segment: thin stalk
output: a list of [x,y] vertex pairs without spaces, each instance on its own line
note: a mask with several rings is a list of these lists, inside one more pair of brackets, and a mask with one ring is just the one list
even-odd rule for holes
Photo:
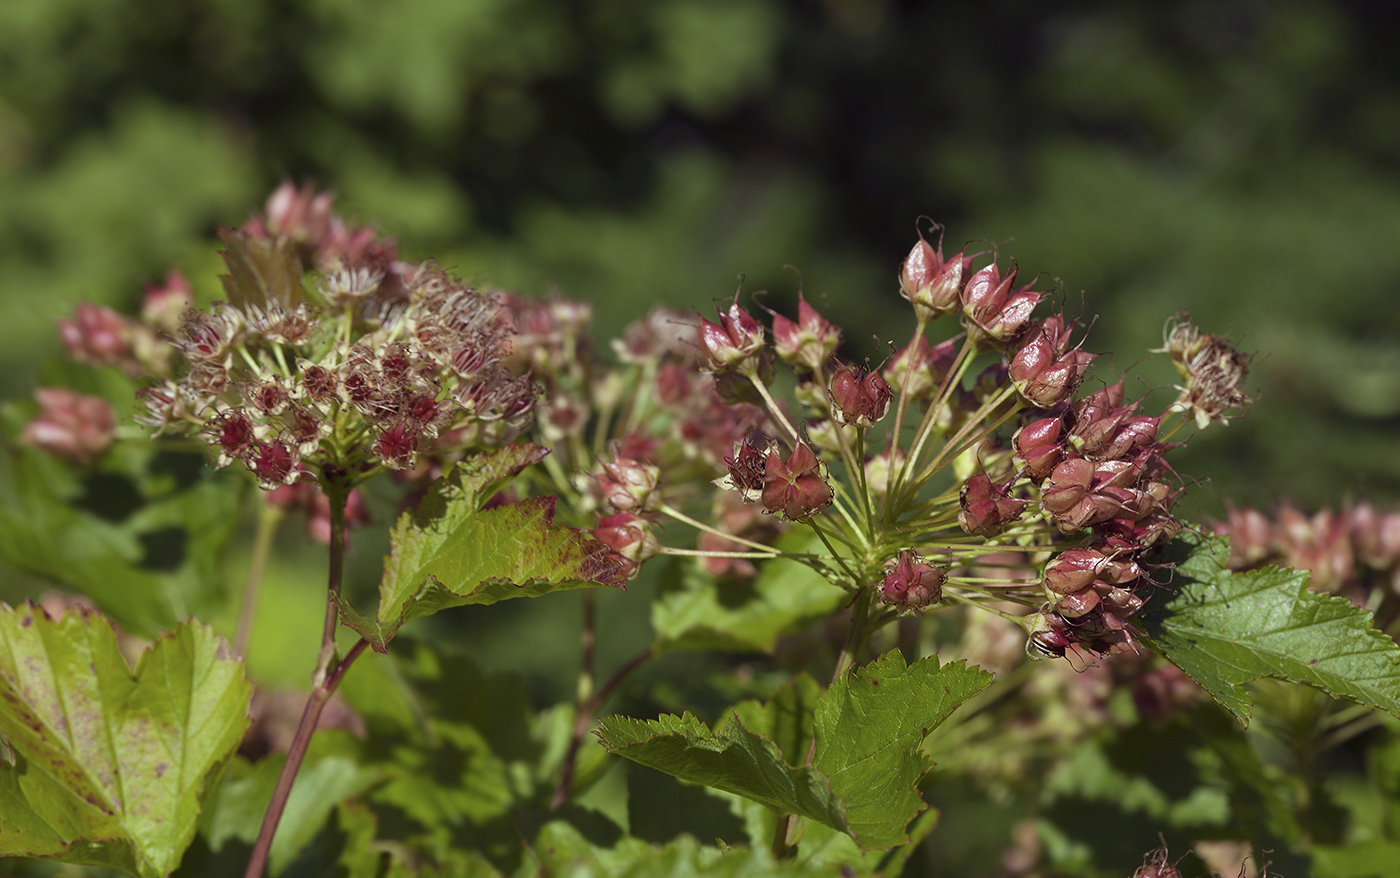
[[855,446],[856,470],[853,474],[853,478],[861,495],[862,504],[865,520],[865,529],[868,541],[874,541],[874,520],[870,489],[864,465],[865,459],[865,449],[864,440],[865,428],[858,426],[856,431]]
[[795,442],[800,442],[801,438],[798,433],[782,412],[764,384],[757,376],[752,374],[748,376],[752,384],[757,390],[764,401],[772,418],[785,429]]
[[908,386],[913,372],[912,359],[919,343],[923,337],[927,323],[926,319],[916,316],[916,329],[906,350],[906,366],[901,384],[893,428],[890,437],[889,457],[890,463],[887,474],[885,496],[889,497],[893,489],[895,478],[895,452],[898,448],[904,420],[909,403]]
[[235,655],[241,658],[245,655],[255,613],[260,586],[277,529],[285,514],[281,506],[268,502],[268,494],[260,491],[261,503],[248,572],[242,596],[239,621],[233,644]]
[[259,878],[263,875],[277,827],[286,805],[296,776],[305,756],[322,711],[352,664],[364,651],[369,644],[362,637],[331,672],[313,688],[275,788],[245,873],[245,878]]
[[846,563],[844,558],[838,553],[826,534],[818,524],[816,518],[812,517],[805,520],[817,534],[834,559],[848,577],[853,586],[857,587],[861,585],[857,576]]
[[974,358],[969,349],[971,345],[963,344],[957,356],[933,400],[926,410],[915,433],[915,438],[910,451],[901,463],[892,491],[886,495],[885,516],[890,517],[900,507],[899,496],[904,494],[905,480],[921,454],[924,446],[934,429],[938,413],[946,403],[954,387],[960,386],[965,373]]
[[551,809],[556,810],[568,800],[570,793],[578,755],[583,739],[592,723],[594,716],[623,679],[654,656],[652,649],[648,648],[623,665],[591,696],[580,702],[571,734],[570,745],[561,769],[561,779],[551,799]]
[[343,675],[368,644],[362,637],[344,658],[337,663],[334,638],[337,623],[338,599],[343,579],[345,547],[344,530],[346,505],[350,489],[343,478],[327,477],[322,484],[329,500],[331,540],[329,550],[327,603],[320,648],[312,681],[312,689],[286,761],[281,771],[245,873],[245,878],[259,878],[264,872],[274,835],[323,708],[338,686]]
[[776,557],[785,554],[769,546],[727,533],[712,526],[703,523],[662,502],[656,511],[689,525],[697,529],[749,547]]
[[657,554],[680,556],[715,558],[768,559],[776,557],[773,553],[759,552],[715,551],[709,550],[689,549],[661,546]]

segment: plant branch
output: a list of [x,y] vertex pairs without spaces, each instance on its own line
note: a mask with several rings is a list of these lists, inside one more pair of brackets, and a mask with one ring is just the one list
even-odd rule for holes
[[583,739],[592,723],[594,716],[614,690],[628,675],[654,656],[653,650],[648,648],[624,664],[594,693],[579,705],[571,735],[570,745],[561,769],[561,779],[549,804],[552,810],[558,809],[568,800],[578,757]]
[[251,855],[244,878],[260,878],[265,870],[273,839],[298,772],[304,759],[321,713],[351,665],[368,647],[368,642],[362,638],[356,643],[328,676],[315,686],[308,700],[294,738],[281,771]]
[[345,547],[345,512],[350,489],[348,479],[327,473],[321,483],[330,505],[330,537],[326,613],[316,666],[312,679],[312,689],[295,736],[280,774],[251,855],[244,878],[258,878],[264,873],[272,842],[296,777],[323,709],[349,667],[369,644],[362,637],[344,658],[337,663],[334,638],[337,624],[338,600],[343,578]]

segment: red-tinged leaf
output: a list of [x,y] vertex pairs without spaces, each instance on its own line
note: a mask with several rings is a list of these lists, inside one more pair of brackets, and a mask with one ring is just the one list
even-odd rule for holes
[[551,592],[600,585],[622,587],[623,570],[606,546],[579,530],[554,525],[554,497],[534,498],[485,510],[480,508],[500,486],[526,466],[543,458],[546,449],[521,443],[465,461],[443,476],[417,508],[402,515],[395,529],[380,588],[380,606],[373,620],[341,604],[341,621],[362,635],[376,651],[386,652],[388,644],[402,624],[447,608],[471,604],[489,604],[515,597],[537,597]]

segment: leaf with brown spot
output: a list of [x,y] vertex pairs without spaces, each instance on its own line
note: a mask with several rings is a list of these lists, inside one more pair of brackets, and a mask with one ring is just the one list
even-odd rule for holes
[[0,856],[20,855],[115,868],[142,876],[163,876],[173,872],[194,836],[208,781],[217,766],[233,752],[247,727],[251,688],[240,662],[228,658],[223,641],[201,622],[184,623],[158,639],[131,670],[118,650],[112,624],[96,613],[71,612],[55,622],[30,603],[14,609],[0,602],[0,736],[8,740],[12,762],[0,761]]

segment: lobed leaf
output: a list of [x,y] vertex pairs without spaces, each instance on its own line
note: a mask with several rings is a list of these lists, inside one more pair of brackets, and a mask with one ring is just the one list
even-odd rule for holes
[[489,604],[516,597],[535,597],[552,592],[595,585],[622,587],[622,568],[606,547],[579,530],[553,525],[555,497],[533,498],[488,509],[481,509],[501,485],[549,452],[538,446],[523,442],[463,461],[438,480],[418,507],[402,515],[391,537],[391,552],[386,560],[377,616],[371,620],[342,603],[339,608],[342,622],[362,635],[376,651],[387,652],[389,642],[403,624],[453,606]]
[[926,807],[916,788],[919,779],[932,765],[918,748],[925,737],[957,708],[991,683],[992,674],[961,661],[941,666],[934,655],[907,666],[899,651],[890,651],[870,664],[836,679],[817,708],[815,719],[817,742],[814,766],[830,779],[831,789],[843,806],[850,832],[863,850],[884,849],[907,842],[906,825]]
[[740,795],[785,814],[797,814],[844,832],[849,831],[843,810],[823,775],[810,767],[791,768],[774,742],[748,730],[736,716],[715,733],[699,719],[688,713],[682,716],[664,715],[651,722],[616,716],[599,719],[598,736],[606,748],[615,753],[678,778]]
[[8,739],[16,762],[0,766],[0,855],[25,855],[116,868],[144,876],[167,875],[176,867],[195,833],[211,774],[235,749],[246,729],[251,686],[224,641],[202,623],[190,622],[159,638],[131,670],[118,649],[113,627],[100,615],[78,612],[53,621],[31,603],[16,609],[0,604],[0,730]]
[[[651,722],[612,716],[599,720],[599,738],[610,751],[679,778],[743,796],[783,814],[797,814],[852,836],[863,850],[886,849],[909,841],[906,826],[925,808],[916,784],[931,765],[918,749],[925,736],[958,706],[989,685],[993,675],[960,662],[942,667],[934,656],[907,666],[896,651],[836,681],[810,714],[804,698],[814,687],[801,681],[774,696],[776,704],[768,710],[747,703],[715,732],[690,714],[663,716]],[[791,757],[801,750],[808,724],[815,729],[816,749],[812,767],[791,768]],[[785,748],[745,727],[742,717],[781,737]]]
[[572,826],[561,821],[554,821],[543,826],[532,848],[534,862],[528,870],[522,869],[517,875],[605,875],[611,878],[674,878],[678,876],[709,876],[713,878],[766,878],[775,876],[839,876],[853,874],[839,867],[819,868],[797,861],[778,861],[763,847],[719,847],[702,844],[692,837],[683,835],[663,845],[652,845],[634,838],[625,838],[609,849],[593,843]]
[[1400,645],[1372,626],[1371,614],[1339,597],[1308,591],[1306,572],[1272,567],[1238,574],[1223,567],[1229,554],[1227,540],[1186,533],[1169,547],[1163,560],[1173,566],[1170,581],[1139,615],[1153,648],[1187,674],[1246,726],[1250,717],[1250,696],[1243,684],[1268,676],[1313,685],[1325,692],[1400,716]]

